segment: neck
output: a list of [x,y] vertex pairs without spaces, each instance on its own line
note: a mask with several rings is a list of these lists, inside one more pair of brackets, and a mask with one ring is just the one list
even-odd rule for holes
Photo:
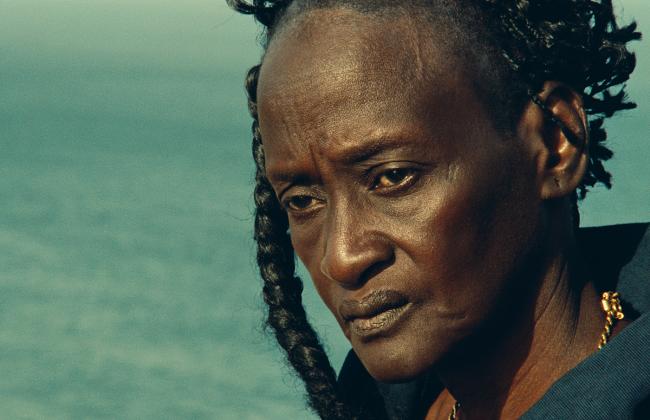
[[519,418],[544,394],[553,383],[597,349],[599,336],[604,324],[604,316],[600,308],[599,298],[592,283],[578,282],[583,276],[569,261],[572,250],[572,240],[556,235],[557,240],[545,247],[547,251],[543,268],[538,270],[536,286],[533,291],[517,294],[517,308],[513,308],[512,302],[508,302],[509,308],[487,325],[482,333],[462,344],[463,351],[454,351],[436,366],[436,372],[446,389],[430,411],[430,418],[435,418],[434,412],[440,412],[445,419],[455,400],[461,403],[459,419],[482,419]]

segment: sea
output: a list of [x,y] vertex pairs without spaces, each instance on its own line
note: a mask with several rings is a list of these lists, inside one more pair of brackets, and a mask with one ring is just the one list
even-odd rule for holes
[[[306,408],[303,387],[286,363],[271,334],[263,329],[264,307],[254,259],[252,185],[254,167],[250,151],[250,125],[243,88],[244,71],[260,59],[259,29],[250,17],[237,15],[221,0],[0,0],[0,419],[315,419]],[[610,144],[616,154],[608,166],[614,175],[614,189],[596,188],[582,204],[583,226],[650,220],[650,42],[634,43],[639,65],[627,88],[639,106],[610,122]],[[337,370],[350,347],[301,268],[306,283],[305,306]],[[645,0],[620,0],[616,6],[625,21],[635,20],[650,37],[650,8]]]

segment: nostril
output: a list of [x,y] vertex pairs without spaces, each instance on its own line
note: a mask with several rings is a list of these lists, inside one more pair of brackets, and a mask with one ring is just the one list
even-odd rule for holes
[[357,281],[358,287],[363,285],[389,267],[393,264],[395,260],[395,256],[391,252],[391,257],[386,260],[378,261],[372,265],[362,272]]

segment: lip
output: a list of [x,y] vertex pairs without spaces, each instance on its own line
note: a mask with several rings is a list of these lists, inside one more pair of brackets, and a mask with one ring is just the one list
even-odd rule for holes
[[407,296],[399,292],[392,290],[377,290],[370,293],[360,300],[347,300],[343,301],[339,308],[339,314],[349,325],[352,333],[360,337],[368,337],[384,333],[394,325],[411,306]]

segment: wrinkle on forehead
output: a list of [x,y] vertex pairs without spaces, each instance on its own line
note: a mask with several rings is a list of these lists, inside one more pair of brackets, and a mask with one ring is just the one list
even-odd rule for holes
[[[384,78],[375,76],[379,73],[396,72],[406,79],[419,80],[435,76],[449,59],[449,54],[439,54],[445,43],[441,36],[436,37],[425,19],[405,13],[394,16],[369,16],[353,9],[340,7],[333,9],[317,9],[308,11],[285,24],[274,35],[263,60],[260,84],[267,84],[264,92],[273,93],[277,90],[282,91],[289,83],[302,85],[307,88],[313,87],[312,79],[321,79],[320,74],[330,74],[342,80],[370,83]],[[276,71],[269,81],[264,69],[270,67]],[[281,71],[282,67],[291,68],[290,72]]]
[[[359,108],[355,109],[356,117],[374,118],[370,113],[388,115],[398,107],[405,107],[417,97],[417,91],[435,79],[449,79],[460,71],[452,64],[446,47],[442,48],[429,25],[420,18],[404,13],[394,16],[369,16],[353,9],[337,8],[310,10],[282,26],[280,31],[275,34],[264,58],[258,88],[261,121],[266,116],[284,120],[287,135],[295,136],[300,125],[304,134],[305,125],[326,132],[318,133],[325,138],[331,138],[346,122],[345,103],[355,103]],[[298,115],[309,120],[309,125],[295,119]],[[387,94],[393,99],[389,103],[385,100]],[[436,84],[439,90],[445,84]]]

